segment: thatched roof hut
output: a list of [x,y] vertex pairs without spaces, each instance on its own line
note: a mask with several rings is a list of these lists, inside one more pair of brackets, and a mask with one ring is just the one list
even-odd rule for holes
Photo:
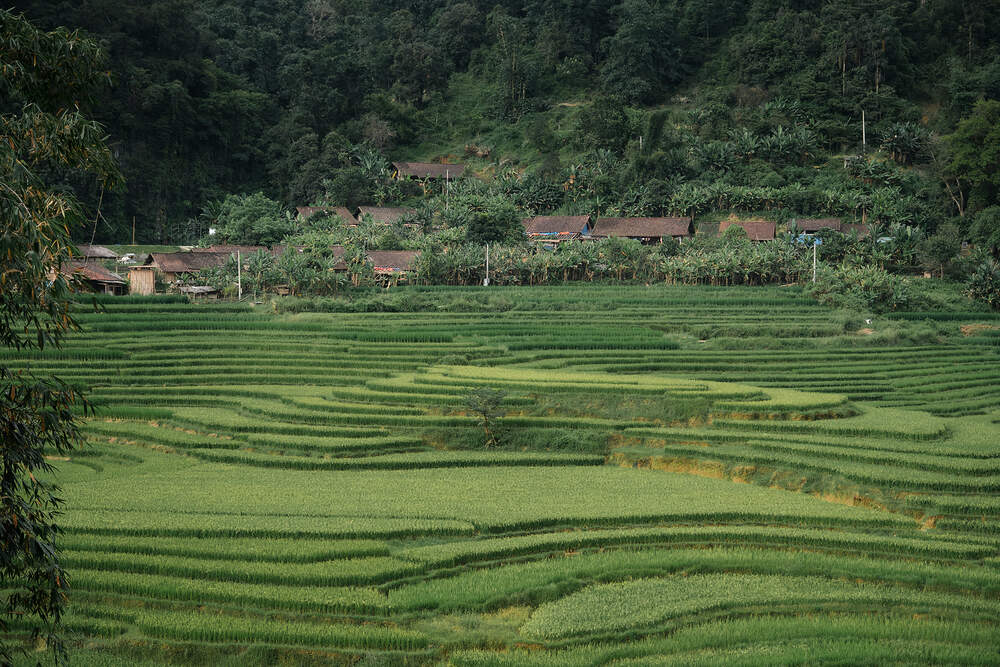
[[821,218],[817,219],[803,218],[794,220],[795,227],[799,232],[809,233],[814,233],[822,229],[830,229],[836,231],[841,231],[842,221],[840,218]]
[[665,238],[687,238],[692,236],[691,225],[692,221],[691,217],[610,217],[597,219],[590,234],[595,238],[603,238],[614,237],[636,239],[646,243],[660,243]]
[[359,208],[358,217],[359,220],[366,215],[370,216],[375,222],[388,225],[396,222],[404,216],[410,214],[416,213],[416,209],[405,207],[385,207],[363,206]]
[[203,269],[223,266],[234,253],[226,251],[220,252],[203,249],[197,252],[155,253],[151,254],[151,264],[164,274],[165,282],[173,282],[183,275],[197,273]]
[[74,258],[78,258],[86,260],[117,260],[118,255],[106,247],[97,245],[79,244],[77,247],[78,253],[74,253]]
[[393,162],[394,174],[396,178],[410,177],[420,179],[454,179],[459,178],[465,173],[465,164],[449,164],[406,162]]
[[530,240],[548,243],[559,243],[565,241],[578,239],[582,236],[589,234],[591,225],[591,218],[588,214],[581,216],[537,216],[522,221],[527,235]]
[[767,241],[774,240],[775,236],[776,223],[771,221],[737,221],[727,220],[720,223],[719,232],[720,237],[730,227],[735,226],[743,228],[746,232],[749,239],[753,241]]
[[61,265],[60,272],[67,277],[75,276],[81,278],[93,291],[108,294],[124,294],[128,283],[119,275],[110,271],[99,264],[94,262],[70,261]]
[[336,207],[325,206],[319,207],[305,206],[301,206],[296,208],[299,220],[306,220],[316,214],[323,213],[337,216],[344,220],[348,226],[357,226],[358,221],[347,207],[340,206]]

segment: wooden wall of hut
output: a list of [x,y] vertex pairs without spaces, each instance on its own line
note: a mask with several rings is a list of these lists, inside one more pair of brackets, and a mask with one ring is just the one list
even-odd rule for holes
[[155,291],[155,271],[150,267],[134,267],[129,270],[128,276],[130,288],[128,293],[142,295],[152,295]]

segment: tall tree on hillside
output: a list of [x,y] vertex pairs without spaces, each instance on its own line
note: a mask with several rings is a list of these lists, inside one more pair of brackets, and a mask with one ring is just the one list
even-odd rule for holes
[[[118,173],[102,128],[79,112],[80,99],[105,75],[102,54],[95,44],[65,30],[43,33],[21,17],[0,9],[0,97],[10,104],[0,118],[0,204],[0,345],[20,350],[58,345],[64,333],[75,326],[69,310],[74,283],[60,272],[73,254],[69,230],[84,221],[79,203],[65,189],[51,187],[45,178],[68,172],[91,175],[106,187],[118,184]],[[36,378],[28,372],[0,366],[0,592],[0,637],[7,635],[16,619],[19,632],[26,626],[37,636],[44,635],[57,650],[60,646],[55,632],[66,602],[67,581],[56,551],[58,500],[57,489],[43,478],[52,469],[45,455],[67,452],[80,441],[74,410],[83,401],[75,389],[57,381]],[[10,663],[15,646],[0,642],[0,663]]]
[[857,99],[866,94],[878,95],[885,84],[898,84],[897,78],[904,72],[908,58],[907,48],[900,29],[901,16],[906,10],[897,0],[876,3],[869,0],[840,0],[826,3],[821,13],[825,47],[824,64],[830,80],[836,79],[841,97]]
[[948,137],[948,144],[951,150],[951,160],[946,169],[969,191],[968,203],[972,210],[1000,204],[1000,101],[988,100],[977,103],[971,115],[959,123],[955,133]]
[[396,98],[402,102],[422,106],[427,100],[430,93],[443,88],[450,71],[450,61],[439,47],[427,39],[427,32],[417,28],[416,17],[406,9],[394,12],[387,21],[388,30],[393,39],[390,47],[393,53],[393,60],[390,71],[394,80],[391,88]]
[[660,97],[668,86],[679,82],[683,74],[681,52],[674,30],[675,19],[667,9],[648,0],[626,0],[614,10],[617,21],[617,29],[613,36],[606,38],[602,44],[606,59],[601,67],[602,88],[609,94],[631,102],[651,103]]
[[526,111],[537,74],[537,70],[532,51],[528,46],[527,35],[528,31],[524,21],[511,16],[501,7],[497,6],[486,18],[488,30],[493,42],[489,55],[489,64],[494,75],[497,88],[498,98],[496,111],[501,118],[515,120],[519,119]]
[[437,45],[450,60],[454,68],[459,71],[464,71],[468,66],[472,51],[480,45],[485,37],[484,18],[474,5],[467,2],[457,2],[442,8],[433,16],[433,29],[431,34]]

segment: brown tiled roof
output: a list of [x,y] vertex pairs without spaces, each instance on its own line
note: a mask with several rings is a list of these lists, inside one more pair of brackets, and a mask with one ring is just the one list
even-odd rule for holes
[[244,259],[260,251],[268,253],[275,257],[280,257],[290,247],[301,252],[305,246],[296,246],[276,245],[270,248],[263,246],[214,245],[204,248],[194,248],[189,252],[167,253],[152,253],[151,258],[151,263],[162,271],[170,273],[179,273],[196,272],[204,268],[224,265],[230,256],[234,257],[239,253]]
[[400,272],[412,270],[416,259],[420,256],[420,251],[369,251],[368,256],[373,263],[375,272]]
[[775,231],[776,223],[768,221],[735,221],[728,220],[720,222],[719,233],[720,237],[730,226],[738,226],[743,228],[747,233],[749,239],[755,241],[773,240],[775,237]]
[[618,237],[641,238],[670,237],[687,237],[691,235],[690,227],[692,218],[688,217],[622,217],[618,218],[597,218],[591,235],[597,237]]
[[292,249],[300,253],[304,252],[305,246],[301,245],[287,245],[279,244],[271,247],[268,251],[272,255],[277,258],[280,258],[287,250]]
[[358,219],[365,215],[370,215],[375,222],[379,222],[385,224],[390,224],[398,220],[405,215],[415,213],[416,209],[404,207],[385,207],[363,206],[359,208]]
[[563,238],[577,238],[590,224],[590,215],[582,216],[537,216],[523,221],[528,236],[537,236]]
[[335,215],[343,219],[350,225],[357,225],[357,220],[347,207],[321,207],[301,206],[296,209],[300,219],[305,220],[314,215],[322,212]]
[[99,264],[92,262],[71,261],[61,265],[60,272],[67,276],[79,275],[87,280],[95,282],[121,284],[126,284],[124,279],[119,275],[110,271]]
[[331,247],[332,255],[336,261],[332,267],[336,271],[346,271],[348,267],[344,258],[347,249],[344,246],[336,245]]
[[812,219],[800,218],[795,221],[795,225],[798,230],[802,232],[814,232],[826,228],[837,231],[841,231],[842,222],[840,218],[832,218]]
[[90,259],[117,259],[118,255],[109,249],[103,246],[83,244],[76,245],[79,252],[73,256]]
[[845,234],[856,233],[859,238],[867,238],[870,234],[870,230],[867,224],[848,224],[846,223],[841,225],[840,231]]
[[266,246],[238,245],[219,244],[201,248],[196,247],[191,249],[191,252],[198,253],[227,253],[234,254],[239,252],[243,255],[249,255],[261,250],[270,251]]
[[232,253],[228,252],[210,252],[205,250],[198,252],[158,253],[152,253],[152,264],[165,273],[193,273],[206,268],[221,266],[227,262]]
[[407,162],[392,162],[399,176],[409,176],[417,178],[445,178],[454,179],[462,176],[466,166],[462,164],[445,164],[429,163]]
[[322,212],[328,212],[332,209],[329,207],[298,206],[296,209],[298,217],[303,220]]

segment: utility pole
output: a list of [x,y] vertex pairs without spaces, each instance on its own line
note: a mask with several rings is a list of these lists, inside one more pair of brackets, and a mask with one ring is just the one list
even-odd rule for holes
[[863,150],[863,154],[867,153],[866,152],[866,131],[865,116],[865,112],[862,108],[862,128]]
[[135,217],[133,214],[132,229],[132,244],[134,247],[135,243]]
[[242,301],[242,295],[241,272],[241,255],[239,249],[237,252],[237,258],[238,280],[238,299]]
[[484,287],[489,285],[489,246],[487,242],[486,247],[486,274],[483,283]]
[[813,241],[813,271],[812,282],[815,283],[817,275],[817,244],[815,238]]
[[450,169],[446,169],[446,210],[448,210],[450,201]]

